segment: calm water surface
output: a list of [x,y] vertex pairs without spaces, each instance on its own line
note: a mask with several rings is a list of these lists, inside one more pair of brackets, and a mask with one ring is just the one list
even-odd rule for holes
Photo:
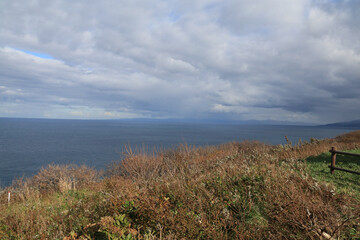
[[16,119],[0,118],[0,186],[8,186],[14,178],[33,176],[42,167],[51,163],[60,164],[84,164],[103,170],[111,161],[121,160],[125,145],[140,148],[145,147],[149,149],[157,148],[158,149],[173,148],[182,143],[198,146],[213,145],[234,141],[257,140],[271,144],[284,144],[286,135],[294,144],[301,138],[304,142],[312,138],[330,138],[356,129],[344,128],[335,128],[300,126],[263,126],[230,124],[188,123],[140,122],[105,120],[59,120],[37,119]]

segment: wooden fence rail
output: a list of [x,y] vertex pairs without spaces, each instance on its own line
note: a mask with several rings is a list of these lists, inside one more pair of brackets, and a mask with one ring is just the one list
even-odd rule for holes
[[360,172],[354,171],[347,169],[340,168],[336,167],[336,154],[340,154],[343,155],[359,157],[360,159],[360,154],[352,153],[338,151],[337,152],[333,146],[330,151],[329,149],[329,152],[331,152],[331,165],[329,166],[331,174],[333,174],[335,170],[337,170],[351,173],[355,174],[360,175]]

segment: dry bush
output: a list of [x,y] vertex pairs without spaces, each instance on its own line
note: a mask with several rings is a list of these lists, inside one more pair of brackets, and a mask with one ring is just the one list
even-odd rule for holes
[[125,158],[119,162],[114,162],[107,167],[106,175],[110,177],[115,176],[119,176],[135,180],[154,178],[160,174],[159,172],[161,168],[162,163],[160,158],[154,154],[153,155],[149,155],[144,152],[138,151],[134,152],[131,147],[127,147],[125,155]]
[[88,167],[84,165],[80,166],[72,165],[56,165],[52,164],[40,170],[39,173],[29,180],[29,185],[40,190],[41,192],[54,191],[58,191],[63,192],[69,190],[83,187],[87,185],[92,184],[99,180],[100,173],[94,169]]
[[[190,179],[185,182],[180,178],[175,181],[158,182],[145,190],[125,199],[113,198],[113,205],[125,213],[123,207],[126,201],[134,201],[133,216],[133,221],[144,228],[150,228],[159,236],[159,227],[164,235],[173,234],[178,238],[195,239],[199,238],[224,239],[291,239],[302,238],[318,239],[322,233],[337,236],[341,232],[356,226],[359,220],[359,205],[351,201],[351,199],[341,195],[335,195],[330,187],[316,182],[304,172],[297,162],[285,162],[282,167],[272,162],[267,162],[264,156],[259,156],[264,164],[255,166],[244,160],[242,164],[230,164],[237,159],[229,160],[226,166],[218,166],[212,171]],[[250,164],[253,168],[247,168]]]
[[[355,143],[359,144],[360,135],[360,130],[355,131],[351,132],[350,132],[336,137],[335,140],[339,142],[348,143]],[[359,145],[358,146],[360,147]]]
[[162,151],[156,154],[154,153],[150,155],[142,151],[134,151],[129,147],[123,160],[119,162],[115,162],[108,166],[106,176],[120,176],[132,179],[135,181],[142,182],[155,181],[161,178],[179,175],[184,176],[198,171],[205,164],[212,160],[222,158],[226,156],[231,152],[236,153],[237,149],[235,144],[230,143],[218,146],[201,147],[197,148],[187,145],[180,145],[178,148],[169,150]]
[[321,234],[339,237],[340,231],[351,229],[354,225],[359,224],[360,208],[359,202],[354,201],[350,197],[335,194],[334,189],[330,186],[322,183],[318,183],[304,172],[305,168],[301,168],[301,163],[292,162],[292,163],[287,162],[287,167],[282,167],[274,166],[267,175],[266,180],[266,188],[264,201],[268,204],[268,220],[272,223],[269,227],[271,233],[275,238],[282,235],[291,239],[297,239],[297,236],[305,236],[310,239],[319,238]]
[[38,199],[40,198],[40,194],[39,189],[31,185],[29,179],[25,179],[21,178],[13,181],[12,185],[6,190],[11,192],[11,202],[19,200],[23,201],[33,199]]
[[[157,159],[161,162],[166,158],[167,164],[159,163],[156,169],[164,167],[168,169],[185,169],[181,171],[173,171],[164,178],[164,182],[159,182],[147,187],[145,192],[133,199],[137,207],[137,217],[142,219],[142,226],[146,226],[156,230],[159,225],[165,234],[173,234],[179,238],[246,239],[301,239],[305,238],[317,239],[322,236],[345,237],[341,233],[350,229],[359,229],[359,202],[344,195],[335,195],[332,186],[316,182],[307,172],[305,162],[298,160],[327,151],[333,146],[339,149],[350,149],[355,147],[359,140],[353,141],[321,140],[313,139],[309,142],[304,142],[297,145],[270,146],[257,142],[250,142],[234,143],[215,148],[187,149],[167,152]],[[143,160],[145,165],[148,160],[144,154],[139,160]]]
[[356,148],[360,138],[338,137],[340,138],[320,140],[313,139],[309,142],[300,142],[296,145],[288,144],[277,146],[271,146],[258,142],[247,141],[239,143],[232,143],[214,147],[193,148],[185,145],[173,150],[164,151],[157,156],[131,153],[113,174],[121,172],[125,179],[131,179],[136,184],[143,186],[142,190],[126,200],[115,197],[111,200],[120,210],[126,201],[133,201],[135,206],[133,221],[143,228],[150,228],[156,236],[173,236],[190,239],[200,238],[223,239],[316,239],[326,236],[345,238],[351,229],[359,229],[360,203],[347,196],[335,194],[332,185],[316,182],[307,172],[305,162],[300,160],[312,155],[317,155],[328,150],[333,146],[338,149],[349,149]]
[[46,167],[43,167],[36,175],[31,178],[26,179],[22,178],[14,180],[11,186],[7,187],[0,196],[2,196],[2,202],[6,200],[7,202],[7,192],[11,191],[11,202],[40,199],[41,195],[56,191],[63,192],[70,190],[74,190],[78,188],[89,187],[96,184],[100,179],[102,173],[94,169],[88,167],[84,165],[80,166],[74,165],[55,165],[53,164]]

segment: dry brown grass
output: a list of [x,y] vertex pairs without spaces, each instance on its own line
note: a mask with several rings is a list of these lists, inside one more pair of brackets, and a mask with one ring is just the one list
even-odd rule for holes
[[351,132],[335,137],[337,138],[334,139],[338,142],[347,143],[357,143],[359,142],[360,134],[360,130],[355,131]]
[[[146,187],[138,202],[134,199],[139,208],[137,212],[146,219],[153,221],[162,226],[162,230],[180,237],[225,239],[240,238],[248,239],[253,238],[289,239],[318,238],[322,235],[340,236],[341,231],[345,229],[359,229],[359,203],[343,195],[334,195],[333,186],[316,182],[306,171],[306,164],[301,159],[327,151],[333,146],[339,149],[351,149],[359,147],[359,137],[351,140],[347,136],[321,141],[313,139],[309,143],[305,142],[296,145],[270,146],[257,142],[233,143],[217,147],[193,149],[183,147],[155,156],[148,162],[145,154],[138,155],[132,153],[120,166],[120,172],[127,172],[123,176],[143,186],[146,181]],[[232,203],[228,204],[232,194],[236,196]],[[209,189],[206,184],[216,185]],[[189,218],[189,212],[195,216]],[[147,169],[143,174],[140,170]],[[221,191],[227,192],[222,196]],[[180,203],[182,207],[175,207]],[[155,225],[151,228],[156,229]],[[261,179],[260,183],[256,182]]]
[[100,181],[102,173],[94,169],[88,167],[84,165],[80,166],[72,165],[56,165],[52,164],[41,169],[34,177],[27,179],[22,179],[24,178],[14,180],[11,186],[4,189],[2,196],[5,200],[5,195],[9,191],[12,193],[11,198],[12,202],[20,200],[21,201],[33,199],[38,199],[42,196],[56,192],[66,192],[70,190],[75,190],[78,188],[88,187]]
[[37,175],[34,176],[30,181],[31,186],[37,188],[41,191],[58,191],[63,192],[69,190],[73,190],[77,187],[83,187],[86,185],[91,184],[99,180],[99,173],[94,169],[88,167],[84,165],[80,166],[72,165],[50,165],[45,168],[42,168]]
[[223,158],[231,154],[235,154],[237,151],[237,143],[231,143],[218,146],[200,147],[196,148],[188,145],[181,145],[176,149],[163,151],[157,154],[150,155],[140,151],[134,151],[130,148],[128,148],[124,159],[120,162],[115,162],[108,167],[106,176],[121,176],[142,183],[152,181],[160,180],[167,177],[178,176],[187,176],[192,173],[197,171],[216,158]]

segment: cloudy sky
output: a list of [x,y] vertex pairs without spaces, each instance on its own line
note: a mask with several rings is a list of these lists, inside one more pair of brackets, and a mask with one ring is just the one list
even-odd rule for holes
[[100,119],[123,118],[170,118],[256,120],[273,120],[318,123],[327,123],[360,119],[360,0],[201,0],[93,0],[0,0],[0,117],[81,118]]

